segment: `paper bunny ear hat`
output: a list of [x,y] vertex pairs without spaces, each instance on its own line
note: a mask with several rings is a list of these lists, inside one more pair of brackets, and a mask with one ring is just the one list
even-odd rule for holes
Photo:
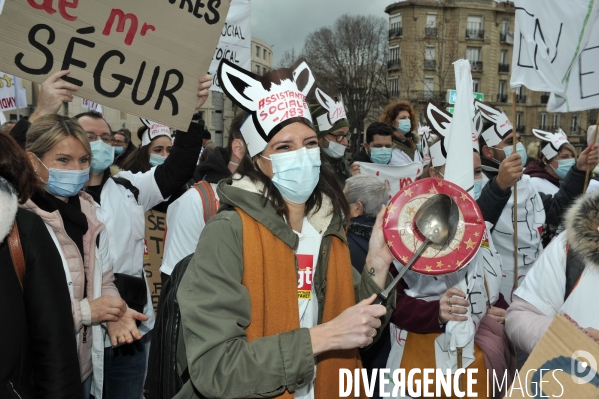
[[429,149],[431,161],[433,167],[439,167],[445,165],[447,154],[445,144],[445,139],[449,134],[451,129],[452,115],[436,103],[430,100],[426,107],[425,118],[432,130],[441,139],[430,146]]
[[485,141],[487,146],[492,147],[498,144],[508,135],[513,131],[513,127],[506,114],[496,108],[475,99],[475,106],[478,111],[480,111],[482,118],[492,123],[490,127],[481,133],[482,136]]
[[478,139],[482,133],[483,125],[483,120],[482,115],[480,111],[476,110],[475,113],[472,124],[472,143],[474,151],[480,152],[479,144]]
[[313,127],[306,98],[316,80],[305,60],[301,58],[290,68],[283,68],[269,72],[262,76],[257,75],[242,68],[224,59],[220,63],[217,73],[222,89],[233,102],[246,111],[250,113],[250,117],[246,120],[240,129],[246,143],[251,158],[264,150],[267,144],[281,128],[293,122],[302,121]]
[[144,146],[148,145],[151,141],[157,137],[162,136],[167,136],[172,139],[170,128],[167,126],[150,121],[144,118],[140,118],[141,122],[148,128],[142,135],[141,140],[141,145]]
[[314,94],[318,103],[324,112],[320,115],[313,114],[313,118],[317,127],[319,132],[329,131],[340,121],[347,119],[345,108],[342,100],[336,97],[332,97],[325,93],[324,91],[317,87]]
[[549,160],[553,158],[558,155],[560,147],[564,144],[568,143],[567,136],[564,131],[560,128],[557,133],[553,133],[540,130],[536,129],[532,129],[532,133],[538,138],[545,142],[541,144],[542,149],[541,150],[542,154]]

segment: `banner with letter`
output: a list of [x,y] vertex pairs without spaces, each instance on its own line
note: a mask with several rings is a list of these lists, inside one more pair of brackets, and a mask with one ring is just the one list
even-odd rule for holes
[[99,114],[103,115],[103,110],[101,105],[97,103],[86,99],[82,99],[82,108],[92,111],[98,112]]
[[393,198],[402,188],[411,184],[422,174],[424,166],[421,162],[415,162],[410,164],[398,166],[390,165],[382,165],[373,163],[355,162],[360,165],[360,173],[366,175],[373,175],[381,177],[386,181],[389,192],[389,199]]
[[3,72],[0,72],[0,111],[7,111],[19,108],[25,108],[29,105],[27,103],[26,92],[21,79],[12,75],[9,75]]
[[187,130],[197,103],[197,91],[199,78],[207,73],[230,3],[228,0],[188,0],[179,2],[159,0],[95,0],[77,1],[55,0],[6,0],[0,19],[0,70],[40,83],[54,72],[67,69],[72,72],[62,79],[78,86],[77,95],[132,114],[148,118],[178,129]]
[[226,59],[251,72],[251,7],[250,0],[232,0],[226,19],[225,23],[222,29],[220,39],[210,66],[209,72],[213,77],[212,91],[222,92],[216,75],[221,60]]
[[[598,67],[591,60],[599,61],[597,38],[592,37],[599,35],[599,2],[595,0],[570,0],[566,2],[557,0],[549,0],[541,2],[534,0],[515,0],[516,16],[512,68],[511,87],[524,86],[531,90],[553,93],[547,107],[548,112],[561,112],[578,111],[597,107],[599,95],[598,85],[592,77]],[[585,80],[592,85],[585,86]]]
[[151,210],[145,213],[145,240],[144,263],[144,267],[154,309],[156,311],[158,301],[161,291],[161,285],[160,268],[164,252],[164,239],[166,231],[166,213]]

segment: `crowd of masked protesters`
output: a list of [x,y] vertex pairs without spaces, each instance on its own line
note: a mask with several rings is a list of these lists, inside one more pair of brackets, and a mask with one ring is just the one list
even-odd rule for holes
[[[204,398],[279,397],[303,399],[339,397],[339,368],[387,369],[436,367],[436,342],[445,336],[449,326],[474,320],[471,356],[464,366],[514,375],[538,343],[556,314],[567,313],[588,335],[599,340],[599,317],[589,307],[597,297],[595,270],[599,253],[599,202],[593,170],[599,162],[599,144],[576,150],[562,132],[533,132],[539,140],[527,150],[502,111],[486,103],[476,103],[481,125],[473,151],[474,198],[486,223],[489,243],[459,273],[482,276],[471,291],[464,292],[435,277],[408,272],[382,304],[374,302],[402,266],[393,256],[383,235],[383,217],[391,196],[385,179],[364,173],[364,163],[395,166],[423,163],[422,177],[444,178],[448,147],[442,125],[419,123],[410,102],[392,101],[368,128],[357,152],[350,152],[353,126],[333,110],[344,105],[332,94],[290,83],[305,112],[264,121],[251,110],[257,99],[245,94],[239,83],[256,77],[219,69],[219,79],[238,110],[228,129],[228,141],[217,147],[198,113],[183,132],[157,128],[147,120],[137,131],[113,130],[101,114],[92,111],[66,118],[59,110],[77,94],[77,86],[62,79],[69,71],[55,72],[41,86],[37,109],[29,117],[0,126],[0,318],[5,321],[0,361],[0,398]],[[144,269],[145,213],[150,210],[166,212],[167,230],[161,267],[162,291],[155,313]],[[290,70],[268,72],[262,78],[275,92]],[[205,103],[212,79],[208,76],[199,80],[197,109]],[[514,257],[513,206],[518,212],[518,255]],[[478,397],[486,397],[486,385],[477,385]],[[447,361],[455,367],[455,354],[447,352]],[[584,194],[587,171],[592,182]],[[378,382],[373,397],[380,397]],[[512,191],[518,187],[517,204]]]

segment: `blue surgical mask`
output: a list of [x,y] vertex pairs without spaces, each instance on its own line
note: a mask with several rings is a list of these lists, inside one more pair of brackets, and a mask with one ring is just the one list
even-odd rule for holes
[[84,185],[89,179],[90,168],[82,170],[75,170],[63,169],[49,168],[38,158],[40,162],[49,172],[49,176],[48,180],[45,184],[46,191],[56,196],[66,198],[76,196],[82,189]]
[[263,158],[271,161],[274,175],[272,181],[279,191],[285,200],[295,204],[304,204],[312,194],[319,181],[321,161],[319,148],[306,149],[306,146],[297,150],[283,153],[273,154],[268,158],[261,156]]
[[325,137],[325,138],[329,143],[329,147],[327,148],[323,148],[323,150],[326,154],[335,159],[339,159],[339,158],[343,157],[346,151],[347,147],[343,145],[329,140]]
[[398,129],[401,133],[407,133],[411,131],[411,123],[410,119],[401,119],[403,120],[399,120]]
[[112,164],[114,160],[115,148],[105,143],[101,140],[97,140],[90,143],[92,151],[92,155],[91,164],[90,168],[92,173],[97,174],[102,173]]
[[554,168],[555,173],[562,179],[565,178],[565,177],[575,163],[576,162],[574,158],[572,158],[568,159],[558,160],[558,168],[556,169]]
[[[527,155],[526,150],[522,143],[518,142],[516,147],[516,151],[521,157],[523,167],[526,164],[527,160]],[[514,146],[511,145],[504,147],[503,150],[506,155],[506,157],[508,157],[512,154],[513,150],[513,147]]]
[[163,164],[165,161],[167,157],[156,154],[152,154],[151,153],[149,162],[152,167],[155,167]]
[[473,196],[475,200],[478,200],[480,196],[482,191],[482,187],[483,179],[481,178],[479,179],[475,179],[474,182]]
[[124,151],[124,147],[119,146],[115,146],[117,147],[114,147],[115,155],[118,156],[122,155]]
[[373,147],[372,149],[371,147],[371,152],[370,157],[373,162],[379,164],[386,164],[390,161],[393,149],[384,147],[379,148]]

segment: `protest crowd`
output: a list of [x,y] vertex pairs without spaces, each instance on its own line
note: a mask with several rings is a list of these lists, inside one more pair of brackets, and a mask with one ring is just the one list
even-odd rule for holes
[[[599,252],[599,145],[592,141],[578,152],[563,131],[531,130],[537,141],[527,151],[506,110],[472,98],[470,64],[463,59],[455,63],[458,97],[453,114],[432,100],[425,106],[425,123],[418,123],[413,105],[407,100],[391,101],[367,128],[356,152],[349,150],[353,132],[342,98],[323,89],[302,57],[291,66],[256,75],[224,59],[216,72],[222,89],[236,106],[226,145],[216,146],[199,111],[206,101],[214,77],[207,75],[185,90],[197,92],[196,110],[186,131],[171,128],[145,117],[139,130],[113,130],[101,113],[90,111],[71,117],[63,116],[62,104],[72,102],[80,87],[69,79],[70,70],[54,71],[41,84],[35,110],[29,117],[0,125],[0,315],[4,345],[0,351],[0,398],[154,399],[173,398],[276,398],[319,399],[340,397],[340,369],[388,370],[477,368],[474,392],[480,397],[502,398],[556,316],[565,313],[590,337],[599,343],[599,323],[592,308],[599,280],[595,269]],[[155,309],[144,265],[146,216],[149,210],[166,213],[160,295]],[[435,195],[449,196],[456,215],[448,242],[436,242],[426,235],[419,221]],[[393,390],[376,378],[370,394],[362,388],[361,397],[384,397]],[[488,371],[506,377],[507,384],[489,394]],[[402,270],[413,255],[417,260],[412,269]]]

